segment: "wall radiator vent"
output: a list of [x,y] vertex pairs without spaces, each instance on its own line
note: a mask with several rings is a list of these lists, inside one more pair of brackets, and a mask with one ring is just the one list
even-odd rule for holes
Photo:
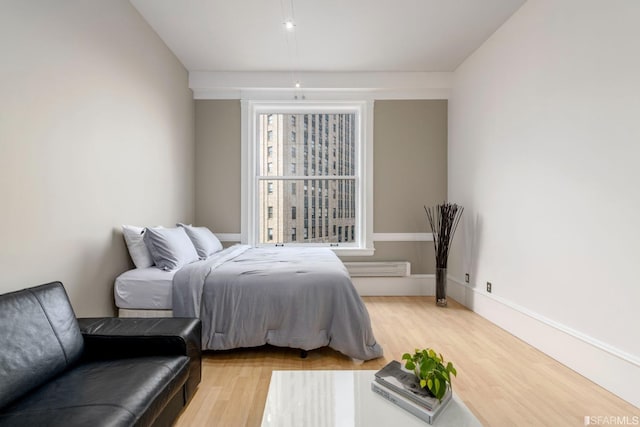
[[346,262],[344,263],[351,277],[403,277],[410,276],[410,262],[406,261],[386,261],[382,262]]

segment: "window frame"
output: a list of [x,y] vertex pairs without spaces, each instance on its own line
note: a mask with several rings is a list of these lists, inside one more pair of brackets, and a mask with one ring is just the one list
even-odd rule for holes
[[[356,117],[356,195],[357,214],[356,219],[356,241],[347,247],[328,243],[287,243],[287,246],[328,246],[338,255],[370,256],[374,254],[373,237],[373,101],[269,101],[241,100],[242,161],[241,170],[242,183],[241,232],[241,242],[253,246],[258,246],[259,220],[258,197],[259,151],[258,153],[259,137],[258,115],[263,114],[349,113],[355,113]],[[269,246],[274,243],[265,243]]]

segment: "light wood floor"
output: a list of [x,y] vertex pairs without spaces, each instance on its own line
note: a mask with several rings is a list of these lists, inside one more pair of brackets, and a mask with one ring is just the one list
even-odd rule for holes
[[203,359],[203,378],[196,395],[177,421],[177,426],[260,426],[272,370],[356,369],[377,370],[393,359],[400,360],[401,355],[418,347],[433,347],[456,366],[459,375],[453,380],[453,388],[484,426],[584,426],[584,416],[640,416],[640,410],[598,386],[476,314],[451,300],[447,308],[436,308],[433,297],[365,297],[376,338],[386,352],[383,358],[356,365],[348,358],[328,348],[311,351],[306,359],[300,359],[298,351],[273,347],[206,353]]

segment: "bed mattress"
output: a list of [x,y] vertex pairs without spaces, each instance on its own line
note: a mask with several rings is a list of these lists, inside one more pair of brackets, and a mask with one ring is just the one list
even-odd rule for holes
[[115,281],[114,290],[115,303],[118,308],[125,309],[137,309],[170,310],[172,307],[172,281],[176,271],[164,271],[155,267],[140,268],[127,271],[118,276]]

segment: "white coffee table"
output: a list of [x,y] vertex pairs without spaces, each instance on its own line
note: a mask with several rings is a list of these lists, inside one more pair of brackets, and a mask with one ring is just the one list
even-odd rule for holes
[[[273,371],[262,421],[262,427],[310,427],[331,426],[336,427],[351,426],[386,426],[401,427],[424,426],[428,424],[373,392],[370,385],[376,371]],[[471,426],[481,426],[481,424],[459,398],[454,394],[452,400],[438,417],[433,425],[458,427]]]

